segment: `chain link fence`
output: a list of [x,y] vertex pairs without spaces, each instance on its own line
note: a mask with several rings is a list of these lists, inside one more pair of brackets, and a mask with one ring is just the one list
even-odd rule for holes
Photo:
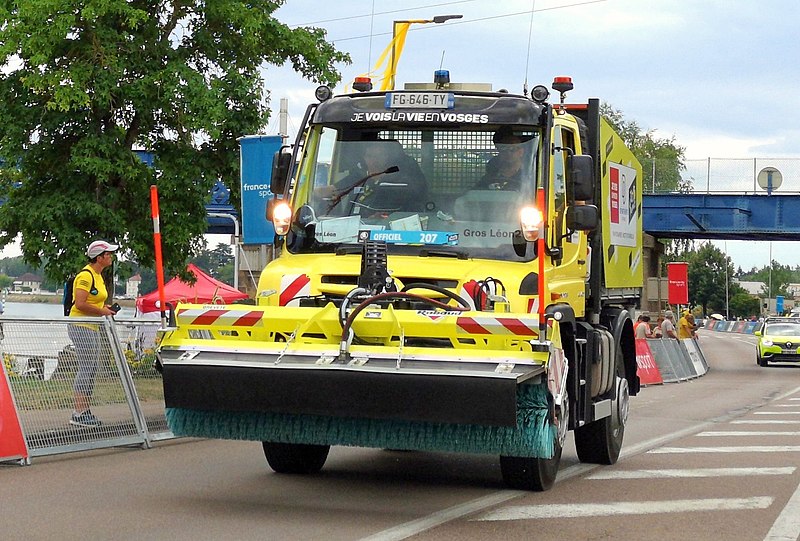
[[[800,158],[755,158],[741,159],[707,158],[685,160],[685,169],[680,172],[681,183],[685,186],[691,186],[690,191],[694,193],[726,193],[767,195],[767,190],[758,184],[758,174],[767,167],[775,169],[780,173],[781,184],[773,191],[782,194],[800,194]],[[644,192],[649,193],[669,191],[662,188],[669,174],[664,172],[670,170],[673,163],[666,160],[644,160],[642,164],[643,170]],[[773,173],[773,179],[777,178]]]
[[[151,441],[173,437],[166,424],[161,376],[154,367],[159,320],[114,320],[110,318],[50,318],[0,317],[0,350],[23,433],[31,456],[36,456],[114,446],[133,445],[149,447]],[[97,426],[77,426],[72,422],[78,394],[88,395],[90,410],[101,423]],[[91,388],[86,388],[85,373],[79,374],[86,361],[78,359],[87,349],[86,328],[92,331],[91,366],[97,370],[91,377]]]

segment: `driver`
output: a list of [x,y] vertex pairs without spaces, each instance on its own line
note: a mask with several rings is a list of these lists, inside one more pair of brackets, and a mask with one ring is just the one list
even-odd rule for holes
[[[347,202],[355,208],[365,208],[369,213],[383,211],[411,211],[420,210],[424,204],[427,193],[427,183],[421,169],[416,161],[405,153],[399,142],[392,140],[377,140],[365,144],[360,162],[363,168],[357,168],[343,179],[334,185],[324,186],[316,190],[314,194],[334,202],[332,206],[343,205]],[[397,171],[386,171],[391,168]]]
[[496,156],[489,160],[486,167],[486,173],[473,189],[484,190],[519,190],[521,185],[523,164],[525,152],[522,138],[512,132],[510,128],[502,127],[493,135],[493,142],[498,152]]

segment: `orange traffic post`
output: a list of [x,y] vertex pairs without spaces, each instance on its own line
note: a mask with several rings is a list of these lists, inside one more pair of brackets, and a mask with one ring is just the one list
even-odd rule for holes
[[542,215],[537,242],[538,276],[538,288],[539,304],[538,308],[539,330],[539,340],[546,340],[545,309],[547,305],[545,295],[545,252],[546,248],[545,235],[545,225],[546,221],[545,206],[545,190],[541,187],[537,193],[537,206]]
[[167,327],[166,306],[164,284],[163,261],[161,247],[161,238],[159,218],[158,193],[156,185],[151,185],[150,189],[151,201],[151,212],[153,223],[155,261],[158,291],[159,293],[159,307],[160,311],[162,328]]

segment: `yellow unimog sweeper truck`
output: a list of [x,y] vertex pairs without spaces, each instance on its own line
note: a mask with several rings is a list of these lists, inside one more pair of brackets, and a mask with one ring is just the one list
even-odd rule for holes
[[279,473],[311,473],[322,469],[331,445],[500,455],[501,474],[510,487],[543,491],[554,483],[567,430],[573,430],[580,461],[612,465],[619,457],[631,396],[639,391],[630,308],[638,304],[642,284],[641,165],[599,113],[599,100],[572,106],[564,102],[572,80],[559,76],[551,87],[559,94],[551,104],[546,86],[535,86],[530,96],[492,90],[491,85],[450,83],[446,72],[438,72],[433,84],[412,84],[401,90],[374,92],[367,81],[357,81],[354,94],[334,96],[328,87],[317,88],[318,102],[308,107],[297,142],[274,156],[271,185],[275,197],[267,210],[276,230],[278,256],[262,271],[255,306],[179,305],[159,348],[169,426],[176,435],[261,441],[268,464]]

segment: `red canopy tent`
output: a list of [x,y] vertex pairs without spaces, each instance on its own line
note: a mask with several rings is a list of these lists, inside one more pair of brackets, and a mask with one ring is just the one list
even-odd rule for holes
[[[225,304],[238,300],[248,298],[248,295],[230,286],[211,277],[193,264],[189,264],[187,268],[196,278],[195,284],[191,285],[186,283],[175,277],[164,285],[166,302],[176,306],[178,302],[185,302],[203,304]],[[158,289],[137,298],[136,303],[137,311],[141,313],[160,311]]]

